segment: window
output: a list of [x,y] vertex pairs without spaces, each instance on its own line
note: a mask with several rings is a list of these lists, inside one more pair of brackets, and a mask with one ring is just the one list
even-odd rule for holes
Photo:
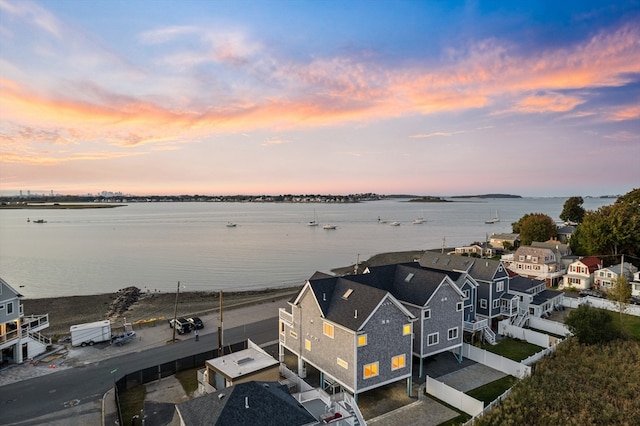
[[396,369],[404,368],[406,364],[406,358],[405,354],[401,354],[403,355],[394,356],[392,359],[392,370],[398,370]]
[[463,308],[463,302],[458,302],[457,305],[457,311],[461,311]]
[[285,327],[283,322],[279,322],[279,328],[280,334],[284,335],[285,333]]
[[297,339],[297,333],[291,330],[290,332],[290,336],[295,339]]
[[464,290],[465,301],[466,300],[468,300],[470,296],[470,291],[468,290]]
[[323,334],[331,338],[334,338],[334,327],[333,325],[326,322],[324,322],[323,327]]
[[342,298],[346,300],[351,295],[353,291],[353,289],[349,288],[351,289],[349,289],[343,294]]
[[363,371],[364,377],[365,379],[373,377],[378,376],[378,362],[368,364],[363,367]]
[[458,327],[455,327],[448,330],[448,340],[453,340],[458,338],[458,331],[459,333]]
[[480,306],[481,308],[485,308],[486,310],[487,306],[487,300],[485,299],[481,299],[480,302]]
[[519,256],[519,261],[524,261],[525,259],[526,258],[522,255]]
[[439,342],[439,334],[437,331],[436,333],[432,333],[428,335],[428,343],[427,341],[428,346],[437,345]]
[[367,335],[365,334],[361,334],[363,335],[359,335],[358,338],[357,342],[359,347],[367,345]]
[[403,335],[407,335],[411,334],[411,324],[404,324],[403,327]]
[[337,364],[346,369],[348,369],[348,362],[347,362],[342,359],[338,357],[337,360]]
[[432,310],[428,309],[424,311],[424,316],[423,314],[424,319],[429,319],[431,315],[431,311]]
[[311,351],[311,341],[307,339],[305,339],[305,348],[307,351]]
[[8,302],[6,306],[7,306],[7,315],[12,314],[13,312],[13,302]]
[[494,300],[493,303],[493,308],[496,309],[499,307],[499,300]]
[[503,281],[499,281],[496,286],[496,290],[497,292],[501,292],[504,291],[504,283]]

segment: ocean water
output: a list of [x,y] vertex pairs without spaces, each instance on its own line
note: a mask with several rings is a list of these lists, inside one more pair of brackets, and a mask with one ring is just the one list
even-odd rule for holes
[[[27,298],[86,295],[110,292],[132,285],[147,291],[174,292],[179,281],[183,291],[249,290],[300,285],[316,271],[329,273],[331,269],[352,264],[383,252],[453,247],[483,240],[492,233],[511,232],[511,224],[527,213],[545,213],[557,221],[566,198],[523,198],[519,199],[456,199],[446,203],[412,203],[399,199],[347,204],[238,203],[133,203],[109,209],[49,210],[0,210],[0,276]],[[589,211],[613,203],[613,199],[587,198],[583,207]],[[483,222],[498,211],[500,222],[488,225]],[[29,223],[26,218],[47,220],[44,224]],[[336,230],[322,229],[324,223],[336,224]],[[321,226],[306,226],[315,216]],[[418,225],[411,222],[418,217],[424,217],[425,223]],[[401,226],[388,226],[391,221],[399,221]],[[238,225],[232,228],[225,226],[230,221]]]

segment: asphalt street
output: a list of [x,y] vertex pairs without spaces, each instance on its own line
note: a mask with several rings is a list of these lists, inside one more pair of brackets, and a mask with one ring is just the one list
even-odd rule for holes
[[[0,387],[0,423],[5,424],[15,424],[77,406],[94,406],[113,385],[115,381],[127,374],[155,365],[159,365],[180,358],[204,352],[209,347],[212,351],[218,349],[218,339],[217,332],[201,334],[198,342],[193,339],[182,340],[176,343],[152,348],[143,351],[130,353],[58,371],[54,374],[46,375],[12,383]],[[277,316],[264,320],[223,330],[225,343],[239,342],[248,338],[259,344],[277,339]]]

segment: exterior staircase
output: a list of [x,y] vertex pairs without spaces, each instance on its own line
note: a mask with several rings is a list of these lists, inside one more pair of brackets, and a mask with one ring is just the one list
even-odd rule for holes
[[511,324],[517,327],[521,327],[525,324],[528,319],[529,315],[528,311],[520,311],[517,316],[512,319]]
[[492,331],[490,327],[484,327],[483,330],[483,335],[486,341],[490,343],[491,345],[495,345],[496,343],[496,334]]

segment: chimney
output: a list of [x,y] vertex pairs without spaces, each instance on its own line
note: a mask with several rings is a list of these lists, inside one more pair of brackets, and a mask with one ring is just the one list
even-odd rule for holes
[[323,293],[323,301],[326,301],[326,293]]
[[245,397],[245,408],[248,409],[249,409],[249,404],[248,397]]
[[354,318],[357,318],[358,317],[358,313],[357,308],[354,313]]

